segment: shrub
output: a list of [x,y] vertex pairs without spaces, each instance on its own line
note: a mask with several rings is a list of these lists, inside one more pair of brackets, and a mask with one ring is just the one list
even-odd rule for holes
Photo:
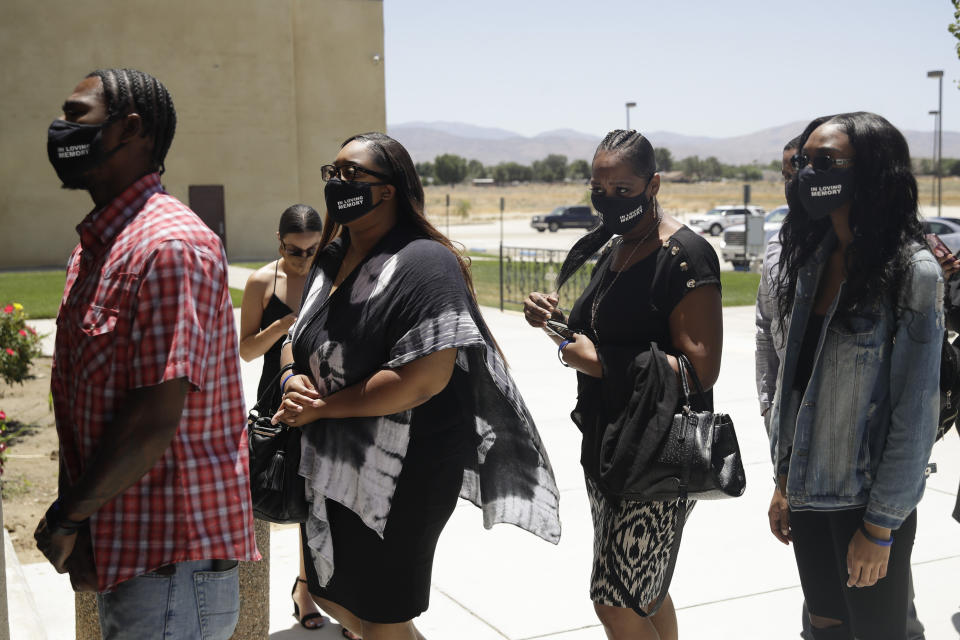
[[23,308],[19,303],[12,303],[0,308],[0,377],[8,384],[16,382],[22,384],[23,380],[27,377],[32,359],[40,355],[40,337],[34,329],[26,324]]

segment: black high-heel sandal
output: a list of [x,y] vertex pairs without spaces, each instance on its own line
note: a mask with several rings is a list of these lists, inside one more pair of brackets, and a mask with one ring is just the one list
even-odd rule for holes
[[[325,625],[327,620],[322,614],[318,612],[306,614],[301,619],[299,606],[294,598],[293,604],[294,608],[293,615],[298,621],[302,627],[311,630],[316,630],[321,628]],[[291,593],[291,597],[293,600],[298,583],[302,583],[306,584],[306,580],[296,577]],[[305,622],[320,618],[320,623],[315,626],[308,626]]]

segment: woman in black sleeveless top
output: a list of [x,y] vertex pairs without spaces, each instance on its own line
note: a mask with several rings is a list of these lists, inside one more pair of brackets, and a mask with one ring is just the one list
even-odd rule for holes
[[[581,459],[594,527],[594,557],[589,594],[608,639],[677,640],[677,617],[669,594],[675,526],[681,526],[689,513],[676,502],[627,500],[605,490],[600,473],[600,447],[606,426],[626,411],[635,382],[630,376],[629,364],[657,343],[671,369],[678,371],[676,353],[687,355],[704,387],[711,389],[719,373],[722,345],[722,321],[719,264],[715,250],[700,236],[664,211],[657,200],[660,184],[653,146],[637,131],[612,130],[595,151],[590,180],[591,200],[602,224],[575,243],[558,276],[557,289],[594,253],[604,247],[587,287],[577,299],[564,302],[572,307],[567,323],[573,338],[552,334],[560,361],[578,372],[577,404],[571,416],[582,433]],[[528,324],[543,328],[549,319],[564,321],[558,293],[531,292],[523,306]],[[656,605],[663,605],[649,616],[640,616],[638,609],[648,612]],[[713,404],[709,391],[704,402]]]
[[[247,362],[263,355],[263,366],[256,398],[262,400],[262,404],[272,410],[280,404],[279,384],[272,384],[280,369],[280,348],[289,328],[296,319],[307,274],[319,245],[322,220],[316,210],[306,205],[298,204],[290,207],[281,215],[277,237],[280,243],[279,259],[264,266],[251,275],[245,287],[241,309],[241,331],[239,349],[241,357]],[[302,626],[312,630],[323,626],[324,621],[306,589],[303,559],[301,551],[300,573],[293,590],[294,614]]]

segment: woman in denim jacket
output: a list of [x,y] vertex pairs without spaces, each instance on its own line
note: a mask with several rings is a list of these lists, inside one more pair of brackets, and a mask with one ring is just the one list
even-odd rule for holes
[[788,187],[789,214],[781,231],[782,251],[775,291],[779,308],[771,325],[780,363],[769,433],[777,487],[790,504],[781,521],[770,525],[792,541],[815,639],[904,639],[908,576],[916,522],[916,508],[924,489],[924,473],[937,427],[940,351],[944,326],[941,269],[924,244],[917,211],[917,184],[911,172],[908,145],[900,132],[881,116],[860,111],[816,120],[805,128],[796,159],[797,173]]

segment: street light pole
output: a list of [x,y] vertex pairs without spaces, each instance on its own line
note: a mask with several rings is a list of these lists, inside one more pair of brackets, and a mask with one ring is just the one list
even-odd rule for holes
[[626,130],[630,131],[630,109],[637,106],[637,102],[625,102],[626,112]]
[[938,153],[936,161],[937,191],[937,203],[938,217],[941,216],[942,211],[942,86],[943,70],[927,71],[927,78],[937,78],[939,86],[938,97],[937,138],[937,151]]
[[[939,122],[939,110],[930,110],[929,115],[935,116],[934,130],[933,135],[933,159],[932,164],[935,163],[938,156],[938,145],[937,134]],[[931,199],[931,207],[936,204],[937,186],[937,173],[934,168],[933,177]]]

